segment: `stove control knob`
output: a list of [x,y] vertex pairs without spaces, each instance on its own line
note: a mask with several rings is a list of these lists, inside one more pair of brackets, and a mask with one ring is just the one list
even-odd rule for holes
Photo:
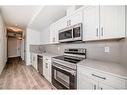
[[86,53],[86,49],[83,49],[83,53]]

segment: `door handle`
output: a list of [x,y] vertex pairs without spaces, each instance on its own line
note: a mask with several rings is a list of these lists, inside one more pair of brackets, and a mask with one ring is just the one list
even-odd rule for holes
[[94,90],[96,90],[96,85],[94,83]]
[[104,30],[102,26],[101,28],[101,36],[105,35],[104,34]]
[[96,30],[96,36],[98,37],[99,36],[98,33],[98,27]]
[[107,78],[103,77],[93,74],[91,75],[98,78],[100,78],[106,80],[106,79]]

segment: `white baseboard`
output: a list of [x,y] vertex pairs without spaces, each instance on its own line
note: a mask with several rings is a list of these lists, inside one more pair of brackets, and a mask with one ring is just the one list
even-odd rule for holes
[[0,76],[2,72],[7,62],[5,64],[4,62],[0,68]]

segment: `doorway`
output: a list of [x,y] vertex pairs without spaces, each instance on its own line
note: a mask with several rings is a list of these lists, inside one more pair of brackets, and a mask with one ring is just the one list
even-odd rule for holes
[[7,44],[8,48],[7,52],[8,50],[8,58],[19,57],[21,57],[21,40],[20,40],[16,38],[14,38],[8,37],[8,43],[7,41],[8,45]]

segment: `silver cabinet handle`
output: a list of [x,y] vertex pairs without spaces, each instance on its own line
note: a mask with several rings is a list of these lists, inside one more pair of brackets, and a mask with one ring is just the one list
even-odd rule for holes
[[98,33],[98,27],[96,30],[96,36],[98,37],[99,36]]
[[102,26],[101,28],[101,36],[105,35],[104,34],[104,30]]
[[45,63],[45,67],[48,68],[48,63]]
[[71,25],[71,20],[69,20],[69,25]]
[[67,20],[67,27],[69,25]]
[[96,90],[96,85],[94,85],[94,90]]
[[92,74],[92,76],[100,78],[106,80],[106,78],[104,77],[99,76],[94,74]]

